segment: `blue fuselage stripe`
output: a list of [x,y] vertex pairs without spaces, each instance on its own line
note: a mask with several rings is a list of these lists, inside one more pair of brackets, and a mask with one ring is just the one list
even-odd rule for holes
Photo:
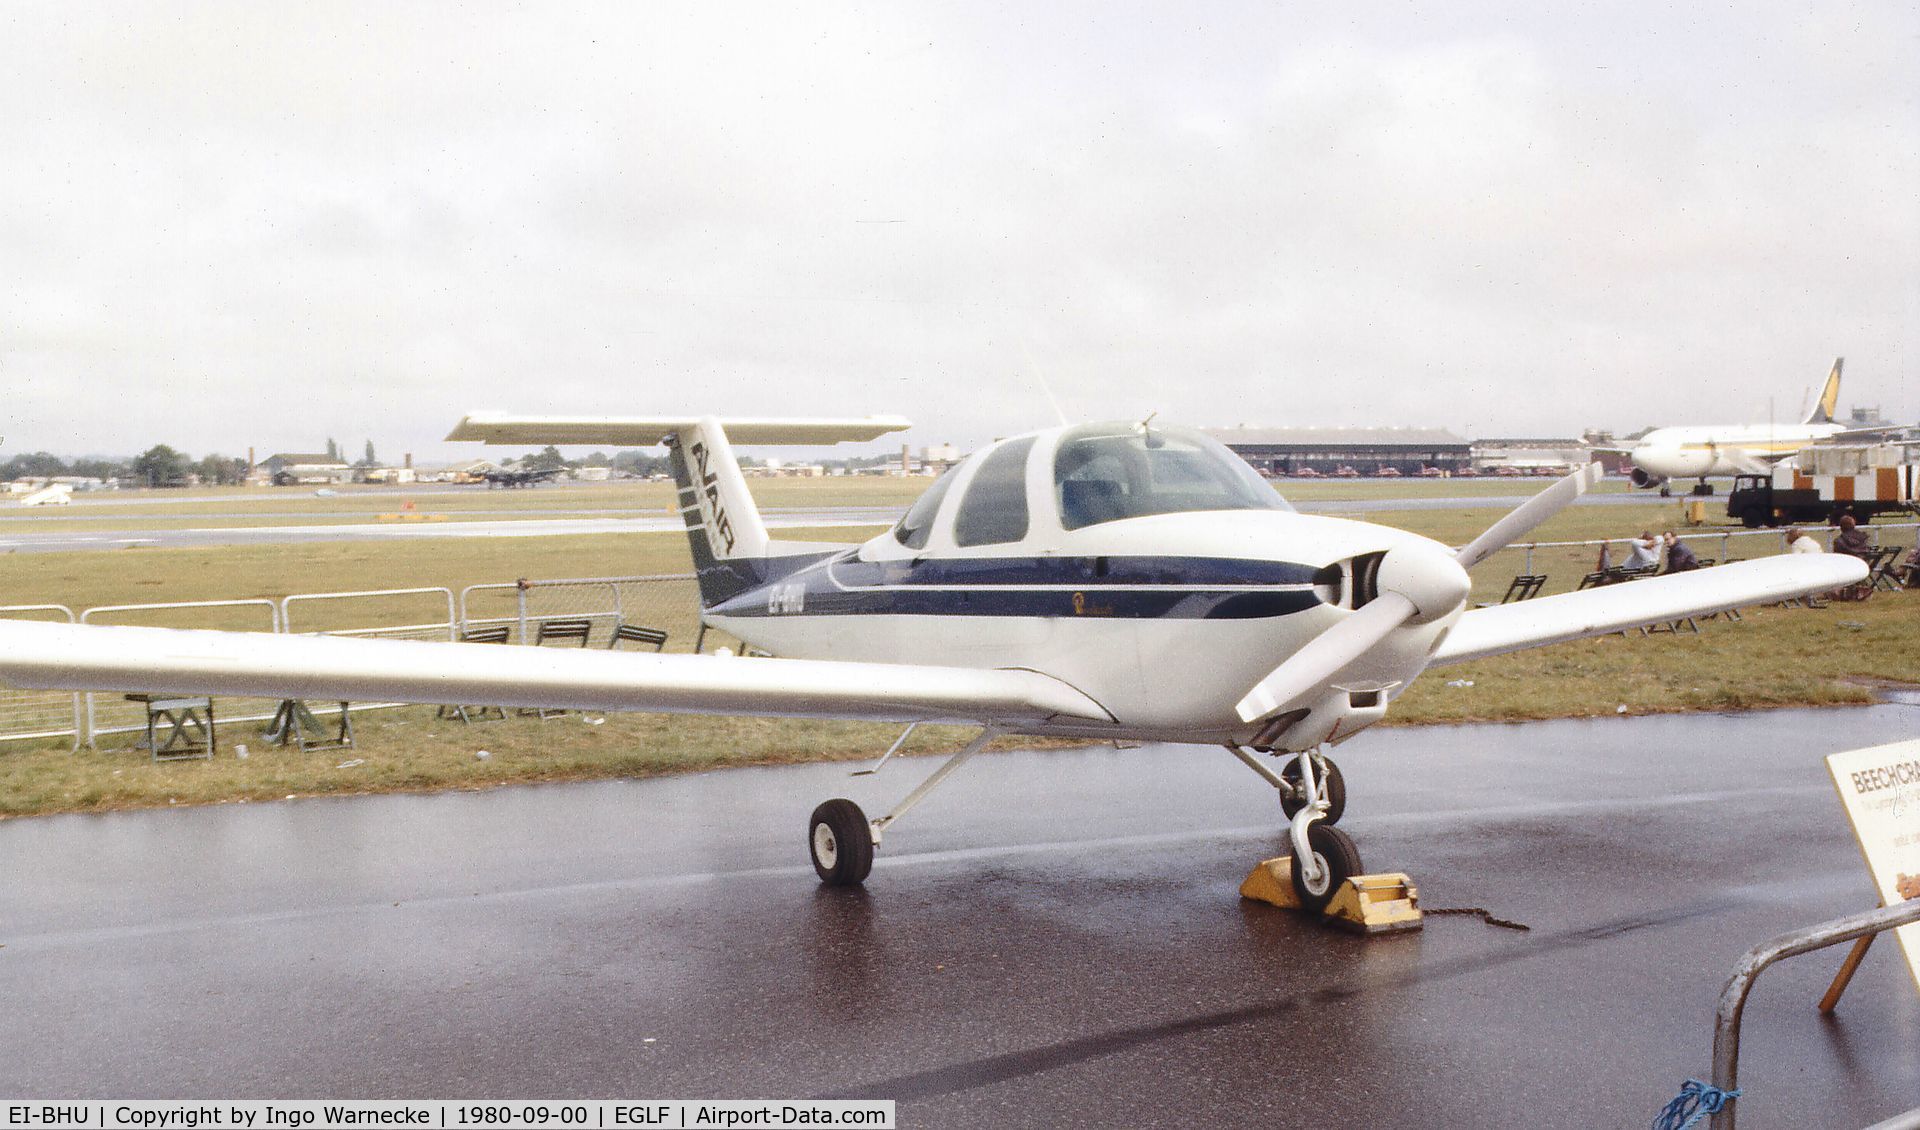
[[1311,587],[1315,568],[1294,563],[1212,558],[1125,557],[974,558],[915,561],[862,562],[848,552],[797,571],[772,588],[754,588],[712,609],[715,615],[737,617],[800,615],[918,615],[1127,618],[1132,619],[1246,619],[1278,617],[1302,611],[1321,603]]

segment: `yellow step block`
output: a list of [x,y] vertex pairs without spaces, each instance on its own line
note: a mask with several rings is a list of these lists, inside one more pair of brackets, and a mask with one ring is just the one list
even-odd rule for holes
[[[1336,890],[1324,913],[1327,919],[1343,928],[1367,935],[1415,930],[1422,928],[1422,915],[1418,908],[1418,890],[1405,873],[1382,873],[1352,876]],[[1257,863],[1240,887],[1240,896],[1287,909],[1302,909],[1291,882],[1291,856],[1282,856]]]

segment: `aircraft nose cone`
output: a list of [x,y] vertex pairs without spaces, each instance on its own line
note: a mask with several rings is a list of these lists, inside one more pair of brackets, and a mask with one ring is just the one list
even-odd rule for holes
[[1471,581],[1466,571],[1444,547],[1402,543],[1386,552],[1378,573],[1378,587],[1381,592],[1396,592],[1406,597],[1416,608],[1413,622],[1429,622],[1449,614],[1463,605],[1471,589]]

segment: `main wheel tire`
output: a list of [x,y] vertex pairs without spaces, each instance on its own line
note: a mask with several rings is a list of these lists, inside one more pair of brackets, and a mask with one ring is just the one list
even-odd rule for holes
[[810,819],[808,840],[812,862],[821,881],[828,886],[850,886],[862,884],[871,871],[874,847],[871,827],[859,806],[848,799],[833,799],[823,803],[814,810]]
[[1341,885],[1351,876],[1363,873],[1359,853],[1352,839],[1345,832],[1317,821],[1307,829],[1309,845],[1320,865],[1321,883],[1309,886],[1304,877],[1304,869],[1300,859],[1294,858],[1291,863],[1291,880],[1297,897],[1304,908],[1316,912],[1323,911]]
[[[1328,810],[1319,823],[1330,825],[1337,823],[1344,813],[1346,802],[1346,792],[1343,775],[1335,762],[1329,758],[1321,760],[1326,770],[1321,776],[1321,790],[1328,803]],[[1288,762],[1281,772],[1281,778],[1296,788],[1300,785],[1301,773],[1298,756]],[[1280,792],[1282,812],[1290,820],[1303,807],[1304,801]]]

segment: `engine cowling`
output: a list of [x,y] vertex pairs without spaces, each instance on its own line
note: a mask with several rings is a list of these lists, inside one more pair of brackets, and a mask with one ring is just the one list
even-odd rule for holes
[[1668,481],[1665,476],[1655,475],[1640,467],[1635,466],[1629,476],[1631,484],[1636,488],[1643,489],[1651,489],[1662,485]]

